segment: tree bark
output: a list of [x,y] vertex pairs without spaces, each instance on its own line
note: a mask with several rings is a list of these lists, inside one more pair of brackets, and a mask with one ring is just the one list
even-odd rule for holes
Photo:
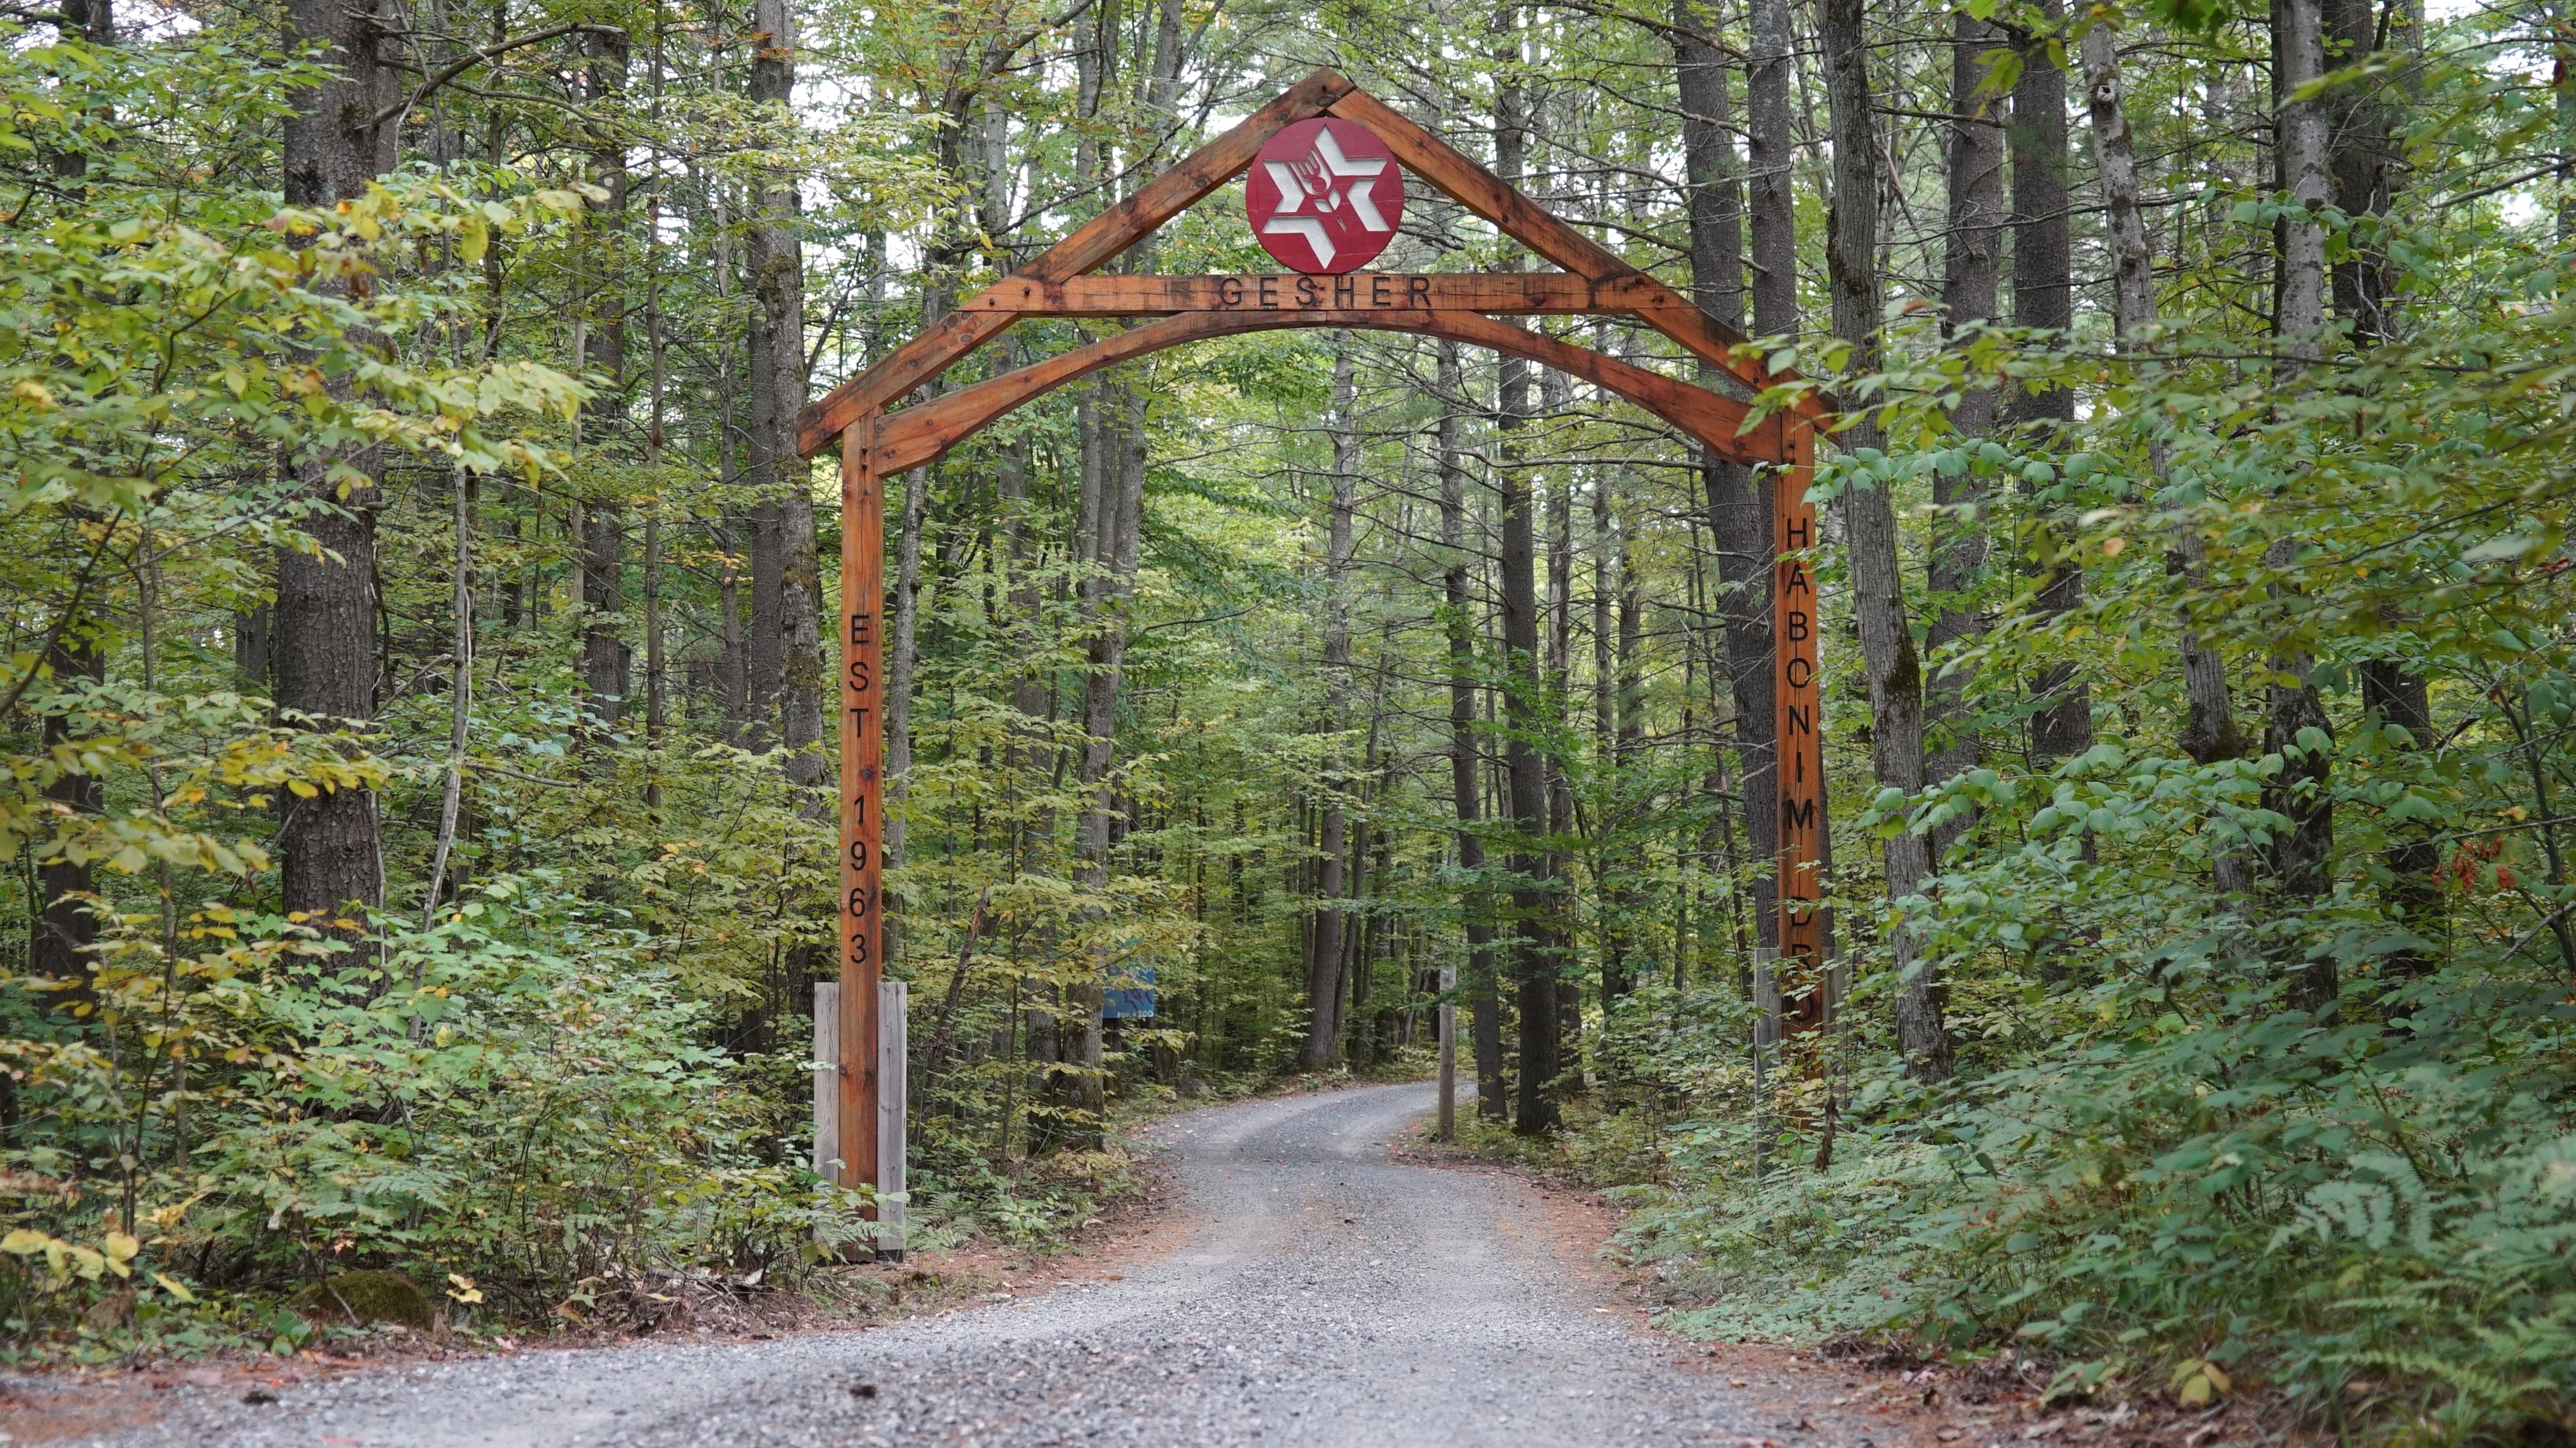
[[[1542,693],[1544,715],[1565,727],[1548,731],[1541,758],[1546,784],[1546,842],[1541,873],[1551,886],[1540,928],[1556,983],[1557,1071],[1565,1095],[1581,1094],[1584,1078],[1580,1041],[1579,958],[1573,948],[1572,902],[1567,888],[1573,876],[1567,845],[1576,834],[1569,760],[1561,742],[1572,738],[1571,638],[1576,466],[1564,465],[1552,470],[1548,492],[1549,535],[1545,605],[1546,615]],[[1552,421],[1565,418],[1573,408],[1570,379],[1552,368],[1538,373],[1541,413]]]
[[[1535,741],[1545,727],[1532,494],[1520,437],[1530,415],[1529,370],[1520,358],[1503,357],[1499,363],[1497,473],[1500,513],[1500,581],[1508,794],[1517,833],[1508,865],[1515,878],[1513,948],[1519,1012],[1519,1062],[1514,1125],[1523,1134],[1553,1132],[1561,1121],[1554,1088],[1560,1067],[1556,964],[1546,926],[1554,903],[1545,850],[1548,807],[1547,769]],[[1517,186],[1525,174],[1527,135],[1520,71],[1523,58],[1518,5],[1502,5],[1495,11],[1496,112],[1494,126],[1497,176]]]
[[[2370,228],[2388,213],[2398,171],[2392,131],[2399,114],[2395,91],[2378,82],[2344,88],[2332,128],[2328,165],[2336,206],[2357,223],[2350,238],[2352,254],[2333,268],[2333,302],[2357,346],[2373,346],[2389,337],[2395,280],[2383,236]],[[2381,856],[2390,877],[2381,894],[2384,911],[2417,938],[2429,940],[2441,927],[2441,897],[2433,878],[2441,853],[2419,824],[2399,825],[2399,837]],[[2369,660],[2360,669],[2362,702],[2381,725],[2405,730],[2408,752],[2424,749],[2433,738],[2427,679],[2395,660]],[[2337,69],[2359,64],[2381,51],[2376,8],[2366,0],[2324,0],[2323,29],[2330,51],[2323,63]],[[2435,968],[2434,954],[2411,946],[2392,955],[2390,969],[2403,976],[2422,976]],[[2412,48],[2415,27],[2402,18],[2392,25],[2397,50]]]
[[[1776,692],[1771,586],[1775,560],[1775,472],[1733,473],[1721,468],[1709,471],[1709,511],[1720,581],[1718,605],[1723,616],[1752,882],[1756,942],[1765,949],[1779,947],[1777,862],[1779,857]],[[1752,0],[1749,9],[1747,222],[1752,250],[1752,333],[1759,338],[1795,338],[1801,328],[1797,295],[1794,178],[1797,141],[1791,109],[1793,41],[1789,0]]]
[[[2280,0],[2274,9],[2274,71],[2278,79],[2281,174],[2288,201],[2312,214],[2333,200],[2325,97],[2298,98],[2297,91],[2322,78],[2325,72],[2321,0]],[[2311,362],[2321,359],[2326,285],[2324,226],[2313,222],[2285,221],[2280,230],[2281,290],[2275,330],[2292,362]]]
[[[2003,219],[2004,131],[1995,114],[2000,102],[1981,93],[1991,60],[2006,41],[2001,27],[1959,11],[1953,18],[1950,112],[1945,149],[1947,219],[1944,253],[1944,328],[1952,338],[1997,316]],[[1989,543],[1980,512],[1985,484],[1973,468],[1935,476],[1932,485],[1936,514],[1927,576],[1935,608],[1926,649],[1934,670],[1927,701],[1927,779],[1941,782],[1981,765],[1982,737],[1966,713],[1964,697],[1973,674],[1950,658],[1983,637],[1986,625],[1974,593],[1988,566]],[[1996,397],[1991,387],[1967,389],[1950,416],[1961,439],[1987,438],[1995,429]],[[1969,825],[1963,817],[1935,828],[1929,850],[1935,864]]]
[[[2443,927],[2440,892],[2434,877],[2440,863],[2440,848],[2420,824],[2396,826],[2397,839],[2381,857],[2391,877],[2381,896],[2385,913],[2421,941],[2431,942]],[[2422,676],[2393,661],[2372,660],[2361,665],[2360,679],[2363,704],[2381,726],[2405,729],[2409,740],[2401,748],[2410,752],[2426,748],[2434,736],[2427,683]],[[2438,957],[2429,949],[2410,945],[2390,956],[2391,969],[2402,976],[2419,977],[2435,970]]]
[[[606,394],[593,399],[583,414],[585,441],[595,447],[614,443],[629,423],[624,406],[626,330],[622,269],[629,184],[623,139],[603,137],[592,151],[593,179],[608,195],[593,208],[596,242],[583,248],[591,292],[586,316],[587,368],[606,382]],[[621,636],[623,513],[618,499],[589,499],[581,542],[582,671],[594,727],[604,734],[619,726],[628,689],[630,649]],[[623,90],[630,49],[627,37],[585,33],[584,95],[592,102],[607,101]]]
[[235,611],[232,643],[237,686],[247,694],[267,696],[272,685],[273,605],[264,601]]
[[[1143,435],[1144,392],[1131,386],[1119,389],[1120,416],[1100,448],[1106,475],[1101,482],[1099,566],[1091,591],[1089,665],[1084,687],[1084,747],[1076,770],[1085,806],[1078,823],[1076,885],[1096,894],[1107,889],[1113,844],[1111,824],[1117,812],[1114,784],[1116,718],[1122,690],[1127,609],[1139,558],[1141,492],[1147,443]],[[1097,975],[1067,996],[1079,1045],[1066,1052],[1082,1066],[1076,1101],[1088,1119],[1077,1139],[1096,1148],[1106,1109],[1102,1059],[1102,979]]]
[[[1327,526],[1323,652],[1323,732],[1334,737],[1346,727],[1351,656],[1348,591],[1359,451],[1352,416],[1355,405],[1354,364],[1348,334],[1336,334],[1330,426],[1333,456]],[[1336,748],[1323,757],[1317,900],[1305,973],[1309,1021],[1300,1061],[1309,1070],[1330,1067],[1337,1056],[1344,985],[1346,907],[1344,899],[1348,823],[1344,803],[1344,766]]]
[[[1625,529],[1620,530],[1616,560],[1620,585],[1617,607],[1617,642],[1613,662],[1617,680],[1614,708],[1617,737],[1612,763],[1623,779],[1643,763],[1644,713],[1643,593],[1642,570],[1636,568]],[[1605,1015],[1611,1005],[1635,986],[1635,972],[1626,954],[1634,942],[1628,912],[1636,903],[1631,889],[1623,883],[1605,897],[1613,910],[1614,930],[1607,939],[1613,950],[1606,951],[1601,986]],[[1642,863],[1633,849],[1624,851],[1617,862],[1622,868],[1636,870]],[[1674,959],[1680,958],[1677,944]]]
[[[2283,763],[2266,790],[2266,806],[2287,818],[2289,828],[2276,832],[2267,849],[2269,872],[2283,902],[2293,908],[2328,892],[2334,821],[2330,785],[2332,727],[2309,675],[2315,661],[2300,651],[2275,655],[2264,748]],[[2281,0],[2275,10],[2275,68],[2281,91],[2282,172],[2291,201],[2313,212],[2330,200],[2326,129],[2322,98],[2300,99],[2296,93],[2324,74],[2320,0]],[[2326,285],[2323,225],[2293,219],[2280,227],[2281,293],[2276,328],[2286,380],[2295,380],[2302,365],[2321,359]],[[2337,994],[2337,971],[2331,956],[2302,961],[2293,997],[2304,1008],[2321,1011],[2331,1006]],[[2273,569],[2289,569],[2299,560],[2300,539],[2287,535],[2272,542],[2264,560]]]
[[[787,751],[785,772],[790,784],[803,792],[805,810],[828,820],[833,805],[821,789],[832,767],[821,748],[823,723],[820,572],[811,487],[795,445],[795,420],[806,399],[801,243],[797,233],[798,199],[795,178],[774,172],[761,178],[745,252],[754,300],[750,324],[751,392],[750,463],[763,500],[754,519],[754,685],[776,699],[777,740]],[[750,68],[749,98],[756,106],[773,107],[773,123],[790,126],[797,38],[789,0],[754,0],[752,19],[757,38]]]
[[[2065,336],[2073,321],[2065,77],[2048,50],[2048,35],[2024,33],[2016,37],[2023,68],[2014,88],[2011,132],[2013,321],[2017,326]],[[2045,668],[2031,683],[2037,703],[2029,729],[2033,754],[2043,760],[2070,757],[2092,747],[2089,688],[2071,663]],[[2040,392],[2015,395],[2007,409],[2007,421],[2031,433],[2041,446],[2054,446],[2074,418],[2074,394],[2057,385]],[[2057,617],[2083,606],[2084,582],[2081,567],[2067,560],[2049,560],[2035,601],[2041,614]],[[2062,0],[2038,0],[2037,8],[2052,33],[2065,14]]]
[[[87,861],[49,852],[38,854],[36,873],[39,900],[35,902],[29,969],[34,978],[79,982],[55,1000],[58,1008],[96,1000],[88,966],[97,928],[88,900],[69,898],[93,893],[96,882]],[[104,683],[107,652],[93,625],[77,615],[58,623],[45,659],[57,695]],[[64,770],[45,785],[42,792],[49,808],[61,811],[66,825],[99,815],[104,806],[102,781],[97,774]],[[90,731],[78,728],[69,701],[59,701],[42,715],[41,742],[46,756],[56,759]]]
[[[376,651],[375,528],[382,460],[377,448],[299,457],[295,469],[302,492],[313,508],[297,525],[319,552],[283,548],[278,555],[277,704],[312,728],[365,731],[374,719],[378,679]],[[283,199],[291,206],[325,209],[361,194],[369,181],[390,166],[392,136],[372,124],[397,77],[379,56],[380,20],[347,0],[290,0],[285,12],[291,48],[316,47],[331,77],[293,97],[283,136]],[[381,836],[373,790],[344,788],[289,802],[279,833],[282,908],[329,919],[382,905]],[[345,486],[332,476],[335,465],[356,477]],[[328,384],[343,398],[349,385],[344,376]]]
[[918,664],[919,596],[923,583],[923,539],[932,471],[925,466],[907,472],[899,524],[892,625],[887,664],[885,712],[885,754],[887,817],[884,823],[885,866],[890,870],[902,865],[907,834],[906,811],[901,807],[908,796],[913,760],[911,701]]
[[745,554],[740,542],[748,530],[747,520],[729,515],[714,526],[715,541],[722,554],[719,584],[720,643],[723,652],[718,671],[728,742],[741,743],[749,721],[751,690],[743,617],[742,578]]
[[[1878,368],[1881,301],[1877,270],[1879,161],[1868,70],[1863,0],[1824,0],[1820,16],[1835,164],[1828,255],[1835,335],[1853,344],[1852,370],[1865,374]],[[1891,482],[1847,486],[1840,495],[1854,610],[1869,687],[1874,775],[1880,787],[1917,795],[1924,786],[1924,694],[1904,593]],[[1942,1021],[1939,982],[1899,915],[1888,935],[1901,986],[1895,1012],[1899,1043],[1915,1076],[1935,1081],[1950,1074],[1951,1048]],[[1884,866],[1891,907],[1918,893],[1929,872],[1928,838],[1902,830],[1885,841]],[[1838,445],[1856,452],[1880,444],[1874,423],[1854,419],[1838,435]]]
[[[2142,189],[2126,114],[2117,35],[2107,23],[2095,22],[2083,36],[2081,47],[2105,213],[2106,238],[2113,265],[2112,293],[2115,346],[2125,355],[2139,355],[2158,317],[2150,243],[2145,227]],[[2185,617],[2177,637],[2188,710],[2180,744],[2188,756],[2203,765],[2242,754],[2243,742],[2234,716],[2224,657],[2201,639]],[[2197,535],[2187,527],[2174,529],[2170,567],[2191,576],[2201,572],[2203,551]],[[2221,893],[2236,894],[2249,885],[2242,855],[2226,851],[2214,861],[2213,878]],[[2160,482],[2169,472],[2169,447],[2159,435],[2148,442],[2150,470]]]
[[1437,388],[1442,406],[1437,439],[1441,492],[1444,595],[1449,662],[1451,780],[1458,866],[1468,885],[1463,896],[1472,1054],[1478,1083],[1477,1112],[1483,1118],[1500,1120],[1505,1114],[1500,1013],[1490,898],[1484,888],[1485,851],[1480,831],[1482,750],[1476,736],[1478,681],[1474,600],[1470,591],[1471,556],[1467,545],[1466,472],[1462,435],[1465,382],[1458,344],[1444,340],[1437,345]]

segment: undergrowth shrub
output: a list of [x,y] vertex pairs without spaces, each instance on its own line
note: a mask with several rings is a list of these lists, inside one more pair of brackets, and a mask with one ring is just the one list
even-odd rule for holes
[[[1663,1271],[1677,1326],[1705,1335],[1810,1340],[1853,1329],[1898,1334],[1929,1350],[2038,1352],[2059,1364],[2057,1392],[2162,1390],[2177,1363],[2215,1361],[2320,1422],[2457,1439],[2563,1416],[2576,1391],[2576,1148],[2560,1108],[2573,1011],[2560,988],[2460,967],[2410,981],[2357,970],[2324,1014],[2293,1008],[2284,972],[2265,958],[2173,950],[2169,939],[2154,965],[2024,1001],[2045,1048],[1940,1092],[1923,1091],[1883,1058],[1837,1080],[1842,1128],[1830,1169],[1814,1170],[1816,1080],[1773,1082],[1768,1112],[1749,1106],[1741,1079],[1706,1099],[1729,1108],[1657,1125],[1653,1169],[1633,1163],[1647,1103],[1581,1123],[1562,1153],[1641,1207],[1627,1228],[1631,1248]],[[1769,1173],[1752,1169],[1768,1136]]]
[[[856,1233],[858,1196],[818,1182],[805,1165],[805,1121],[750,1079],[762,1065],[709,1047],[708,1006],[677,986],[643,934],[599,918],[552,882],[500,876],[481,883],[435,927],[351,946],[300,923],[203,912],[168,953],[146,917],[120,922],[94,975],[102,1035],[30,1018],[8,1033],[9,1067],[53,1108],[23,1124],[0,1185],[20,1271],[0,1284],[7,1330],[21,1345],[74,1325],[125,1326],[139,1289],[172,1318],[244,1326],[196,1297],[209,1287],[256,1300],[349,1267],[389,1267],[506,1315],[583,1318],[584,1290],[691,1271],[788,1282]],[[148,1054],[110,1050],[119,1031],[151,1041]],[[267,1337],[266,1309],[243,1308],[257,1337]]]

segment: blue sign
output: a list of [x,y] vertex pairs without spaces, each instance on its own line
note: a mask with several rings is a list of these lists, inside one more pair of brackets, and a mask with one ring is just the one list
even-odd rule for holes
[[1110,987],[1104,991],[1103,1019],[1152,1019],[1156,1016],[1155,973],[1151,966],[1123,967],[1112,974]]

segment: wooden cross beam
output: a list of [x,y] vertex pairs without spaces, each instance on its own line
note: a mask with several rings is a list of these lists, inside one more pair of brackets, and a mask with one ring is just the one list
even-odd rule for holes
[[[1833,401],[1787,372],[1769,373],[1741,335],[1557,218],[1454,148],[1328,69],[1319,70],[803,411],[797,423],[800,457],[839,444],[843,476],[839,1172],[845,1186],[880,1181],[878,991],[883,964],[881,727],[884,479],[933,460],[1012,408],[1098,369],[1198,340],[1282,328],[1376,329],[1436,336],[1527,358],[1594,383],[1687,432],[1720,460],[1775,468],[1773,607],[1780,841],[1777,869],[1781,958],[1792,981],[1821,975],[1825,833],[1815,591],[1805,554],[1818,540],[1808,491],[1816,432],[1833,424]],[[1247,169],[1263,146],[1288,125],[1327,115],[1368,129],[1411,174],[1442,191],[1562,271],[1507,274],[1348,273],[1178,277],[1091,275],[1096,269]],[[1160,318],[944,396],[896,406],[1023,317]],[[1545,314],[1629,317],[1676,343],[1703,369],[1774,405],[1758,423],[1744,400],[1495,318]],[[1822,1024],[1821,991],[1788,1028]]]
[[1749,464],[1778,460],[1778,415],[1748,429],[1749,410],[1741,404],[1656,372],[1473,312],[1389,309],[1336,311],[1183,311],[890,415],[881,423],[872,464],[887,474],[932,461],[985,425],[1039,395],[1110,365],[1194,341],[1264,330],[1315,328],[1394,330],[1441,337],[1521,356],[1594,383],[1679,426],[1726,460]]

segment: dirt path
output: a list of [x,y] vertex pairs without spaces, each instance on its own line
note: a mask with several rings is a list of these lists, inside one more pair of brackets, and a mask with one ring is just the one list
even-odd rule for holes
[[1418,1445],[1763,1444],[1808,1448],[1868,1441],[1838,1424],[1782,1422],[1778,1405],[1642,1329],[1637,1310],[1528,1183],[1506,1174],[1438,1170],[1392,1160],[1386,1148],[1432,1105],[1431,1087],[1407,1084],[1274,1099],[1195,1112],[1161,1126],[1184,1197],[1167,1253],[1125,1265],[1123,1277],[860,1332],[827,1332],[752,1343],[639,1345],[388,1368],[285,1389],[276,1403],[246,1405],[229,1389],[174,1392],[165,1421],[104,1440],[126,1448],[381,1445],[421,1448],[553,1448],[557,1445],[1155,1445]]

